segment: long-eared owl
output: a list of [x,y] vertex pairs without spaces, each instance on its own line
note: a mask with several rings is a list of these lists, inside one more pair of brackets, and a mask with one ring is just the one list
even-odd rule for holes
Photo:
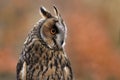
[[47,10],[44,7],[40,7],[40,12],[43,18],[38,21],[38,22],[31,31],[28,35],[28,36],[25,42],[21,53],[19,57],[19,60],[17,64],[16,74],[17,80],[73,80],[73,75],[70,62],[64,50],[65,41],[66,37],[66,33],[67,31],[66,26],[58,10],[55,6],[53,6],[55,14],[55,16],[54,16]]

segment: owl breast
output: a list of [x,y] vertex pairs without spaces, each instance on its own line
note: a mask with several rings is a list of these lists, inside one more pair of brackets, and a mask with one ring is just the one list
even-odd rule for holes
[[[63,55],[65,54],[62,50],[58,51],[53,50],[49,50],[49,48],[45,48],[44,46],[36,45],[35,42],[33,48],[34,50],[29,51],[31,55],[30,54],[28,58],[26,53],[26,55],[27,73],[27,80],[29,79],[34,80],[40,79],[44,80],[48,80],[46,79],[51,80],[53,79],[58,80],[71,80],[72,76],[69,74],[73,74],[72,73],[70,66],[69,60]],[[35,48],[37,47],[38,49]],[[37,43],[38,45],[38,42]]]

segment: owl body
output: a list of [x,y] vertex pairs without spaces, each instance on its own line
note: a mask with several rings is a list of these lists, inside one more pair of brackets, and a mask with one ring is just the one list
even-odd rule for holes
[[[46,17],[38,22],[38,23],[28,35],[28,36],[24,44],[24,46],[17,65],[17,80],[73,80],[73,76],[71,67],[70,62],[64,50],[63,43],[64,45],[65,33],[65,25],[63,25],[63,22],[56,21],[59,19],[52,16],[52,15],[43,8],[41,8],[42,15]],[[62,27],[58,28],[57,25],[58,27],[61,23],[62,25]],[[55,7],[56,13],[58,15],[57,9]]]

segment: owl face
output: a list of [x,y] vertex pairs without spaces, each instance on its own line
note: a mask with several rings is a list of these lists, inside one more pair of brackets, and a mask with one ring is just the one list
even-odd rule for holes
[[53,49],[57,48],[55,49],[62,49],[65,43],[66,28],[65,24],[62,19],[55,6],[54,9],[56,16],[51,15],[45,8],[41,7],[41,13],[45,20],[44,21],[41,27],[40,32],[41,36],[43,40],[47,45],[49,48]]

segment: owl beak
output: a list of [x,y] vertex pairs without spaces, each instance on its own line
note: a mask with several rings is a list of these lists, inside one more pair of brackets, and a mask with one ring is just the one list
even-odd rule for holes
[[60,49],[62,49],[63,45],[62,47],[63,41],[59,41],[61,42],[57,43],[57,47]]
[[55,39],[57,47],[60,49],[63,47],[64,41],[64,36],[58,34],[57,36],[56,34],[56,39]]

